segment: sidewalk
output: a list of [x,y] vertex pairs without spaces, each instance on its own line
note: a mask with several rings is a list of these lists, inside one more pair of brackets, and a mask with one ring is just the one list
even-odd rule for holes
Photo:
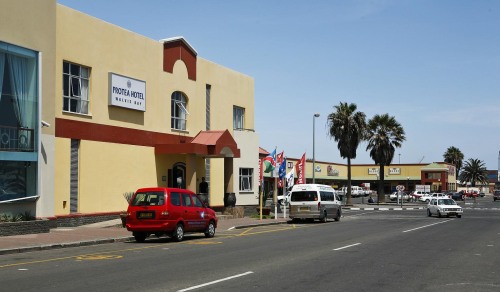
[[[107,221],[76,227],[63,227],[51,229],[49,233],[32,234],[0,237],[0,255],[62,248],[84,246],[125,241],[134,240],[132,233],[121,227],[121,219]],[[262,225],[283,224],[287,222],[289,218],[267,219],[260,220],[247,217],[243,218],[218,220],[218,224],[217,231],[222,231],[247,227]]]

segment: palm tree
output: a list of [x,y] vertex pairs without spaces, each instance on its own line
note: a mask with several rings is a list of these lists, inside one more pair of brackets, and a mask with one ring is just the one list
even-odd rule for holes
[[464,156],[462,152],[457,148],[453,146],[450,146],[443,155],[444,160],[445,162],[453,164],[456,168],[456,176],[458,179],[459,172],[462,167],[462,162],[464,158]]
[[368,122],[367,127],[366,139],[368,143],[366,150],[370,150],[370,156],[379,167],[378,202],[385,202],[384,185],[384,166],[389,166],[394,156],[395,148],[400,148],[403,141],[405,141],[405,132],[402,126],[392,117],[387,114],[376,115]]
[[367,116],[362,112],[358,112],[356,104],[353,103],[349,104],[346,102],[340,102],[338,106],[334,106],[335,112],[329,113],[327,121],[328,133],[330,137],[334,139],[340,152],[341,158],[347,158],[348,173],[347,175],[348,179],[347,198],[346,204],[351,205],[351,159],[356,159],[356,151],[360,142],[363,140],[366,124],[365,120]]
[[473,187],[475,187],[477,182],[483,184],[488,184],[488,173],[484,162],[478,159],[473,159],[471,158],[465,162],[462,170],[460,174],[460,181],[468,183]]

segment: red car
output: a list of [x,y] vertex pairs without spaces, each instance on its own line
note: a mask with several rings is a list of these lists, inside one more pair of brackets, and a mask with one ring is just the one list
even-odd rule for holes
[[182,241],[185,233],[194,232],[199,232],[204,233],[206,237],[210,238],[214,236],[218,221],[215,211],[205,206],[198,196],[194,193],[185,189],[155,187],[151,188],[144,188],[137,190],[131,200],[127,211],[126,224],[127,230],[132,231],[137,242],[143,242],[149,235],[154,234],[158,236],[166,235],[171,237],[177,241]]
[[477,191],[472,191],[474,192],[466,192],[464,193],[467,198],[474,198],[478,197],[478,195]]

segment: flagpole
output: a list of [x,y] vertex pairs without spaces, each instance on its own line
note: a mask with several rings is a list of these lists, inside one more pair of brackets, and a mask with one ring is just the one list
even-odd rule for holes
[[[286,191],[286,179],[284,178],[282,179],[283,195],[283,218],[286,218],[286,195],[285,197]],[[285,174],[286,172],[286,164],[285,166]]]
[[[273,171],[274,181],[273,199],[274,204],[275,208],[274,207],[275,211],[274,213],[275,215],[275,220],[277,220],[277,177],[275,175],[275,171]],[[277,150],[277,146],[275,146],[275,153]]]
[[263,160],[261,160],[260,164],[261,170],[259,174],[260,178],[260,187],[259,202],[259,206],[260,220],[262,220],[262,209],[263,195],[264,183],[263,174],[264,172],[262,168],[263,166]]

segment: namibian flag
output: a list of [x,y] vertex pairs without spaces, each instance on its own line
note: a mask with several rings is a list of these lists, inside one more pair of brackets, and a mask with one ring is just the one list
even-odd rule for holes
[[274,151],[264,158],[263,165],[263,169],[265,173],[267,173],[271,172],[275,169],[276,165],[276,148]]

